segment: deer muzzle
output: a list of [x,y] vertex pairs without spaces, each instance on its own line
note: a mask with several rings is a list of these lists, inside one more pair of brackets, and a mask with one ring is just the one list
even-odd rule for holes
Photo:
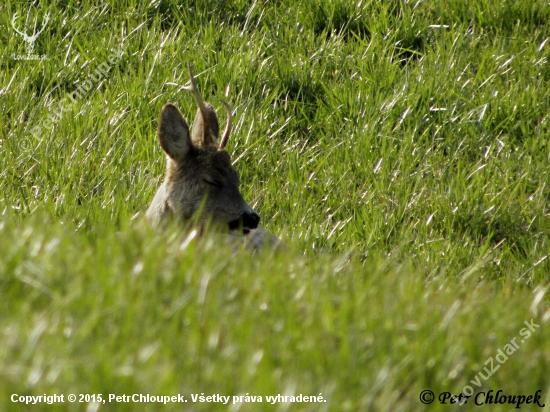
[[229,225],[230,230],[234,230],[237,229],[242,228],[243,234],[249,234],[251,229],[256,229],[260,220],[260,216],[254,212],[244,212],[240,219],[236,219],[230,222]]

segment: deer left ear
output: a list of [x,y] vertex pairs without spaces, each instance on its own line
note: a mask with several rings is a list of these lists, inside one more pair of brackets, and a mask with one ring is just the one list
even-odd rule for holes
[[180,113],[176,107],[168,103],[161,111],[159,123],[158,134],[160,145],[170,158],[177,161],[185,156],[191,149],[192,144],[190,139],[188,126]]

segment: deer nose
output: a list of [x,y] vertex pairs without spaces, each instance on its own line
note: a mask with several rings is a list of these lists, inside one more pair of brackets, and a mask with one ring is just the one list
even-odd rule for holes
[[259,215],[253,211],[251,212],[246,212],[242,214],[240,219],[237,219],[230,222],[229,225],[230,230],[237,229],[242,226],[243,234],[248,234],[251,229],[256,229],[260,220]]
[[243,228],[254,229],[256,229],[260,220],[260,216],[256,213],[255,212],[251,212],[251,213],[246,212],[242,215],[243,227]]

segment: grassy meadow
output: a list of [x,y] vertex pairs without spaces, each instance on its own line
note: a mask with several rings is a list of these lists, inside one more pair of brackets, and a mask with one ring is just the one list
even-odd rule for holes
[[[544,0],[350,1],[337,0],[273,1],[80,0],[27,1],[5,0],[0,7],[0,411],[410,411],[515,410],[515,405],[474,405],[490,391],[529,396],[539,391],[546,406],[522,405],[521,410],[550,410],[550,258],[550,66],[550,4]],[[143,215],[162,179],[166,160],[156,138],[159,110],[170,101],[191,121],[197,108],[191,96],[177,89],[188,82],[187,63],[192,63],[200,92],[218,109],[222,126],[226,118],[220,99],[225,97],[234,109],[234,129],[227,148],[241,177],[243,197],[259,212],[264,226],[288,244],[288,254],[232,252],[213,236],[193,237],[191,229],[174,225],[161,232],[148,226]],[[109,395],[183,396],[186,401],[166,404],[109,401]],[[50,395],[64,395],[64,403],[25,405],[12,397]],[[475,392],[465,405],[440,403],[440,395],[468,393]],[[267,401],[276,395],[321,397],[322,402]],[[27,43],[12,27],[31,35],[35,19],[43,31]],[[230,396],[227,404],[194,399],[202,394]],[[424,390],[435,393],[432,405],[420,401]]]

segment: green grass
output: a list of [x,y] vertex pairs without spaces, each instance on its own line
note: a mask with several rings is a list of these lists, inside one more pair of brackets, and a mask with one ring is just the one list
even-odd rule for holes
[[[487,0],[434,2],[380,1],[208,1],[201,2],[57,0],[33,9],[39,20],[49,10],[51,20],[35,42],[35,53],[48,59],[30,62],[11,58],[26,53],[26,45],[9,24],[16,11],[22,28],[30,3],[9,0],[0,6],[0,109],[0,410],[113,410],[348,411],[473,410],[476,405],[421,404],[421,391],[461,393],[467,384],[476,390],[528,395],[540,390],[550,409],[550,301],[546,293],[550,279],[549,161],[550,79],[550,6],[542,0],[491,2]],[[192,62],[203,97],[219,108],[227,85],[231,85],[228,100],[235,111],[234,131],[227,147],[241,176],[243,195],[261,216],[264,225],[289,245],[288,255],[232,253],[208,235],[179,248],[188,231],[173,226],[161,233],[147,226],[142,217],[162,179],[165,157],[155,137],[159,111],[167,101],[176,104],[188,120],[196,112],[191,96],[176,90],[188,81],[187,62]],[[116,394],[185,395],[187,404],[88,403],[26,406],[9,401],[12,394]],[[472,384],[489,359],[516,337],[531,319],[539,326],[480,388]],[[120,47],[123,57],[48,128],[43,121]],[[228,405],[192,402],[191,394],[262,395],[262,404]],[[326,403],[268,404],[266,395],[321,395]]]

